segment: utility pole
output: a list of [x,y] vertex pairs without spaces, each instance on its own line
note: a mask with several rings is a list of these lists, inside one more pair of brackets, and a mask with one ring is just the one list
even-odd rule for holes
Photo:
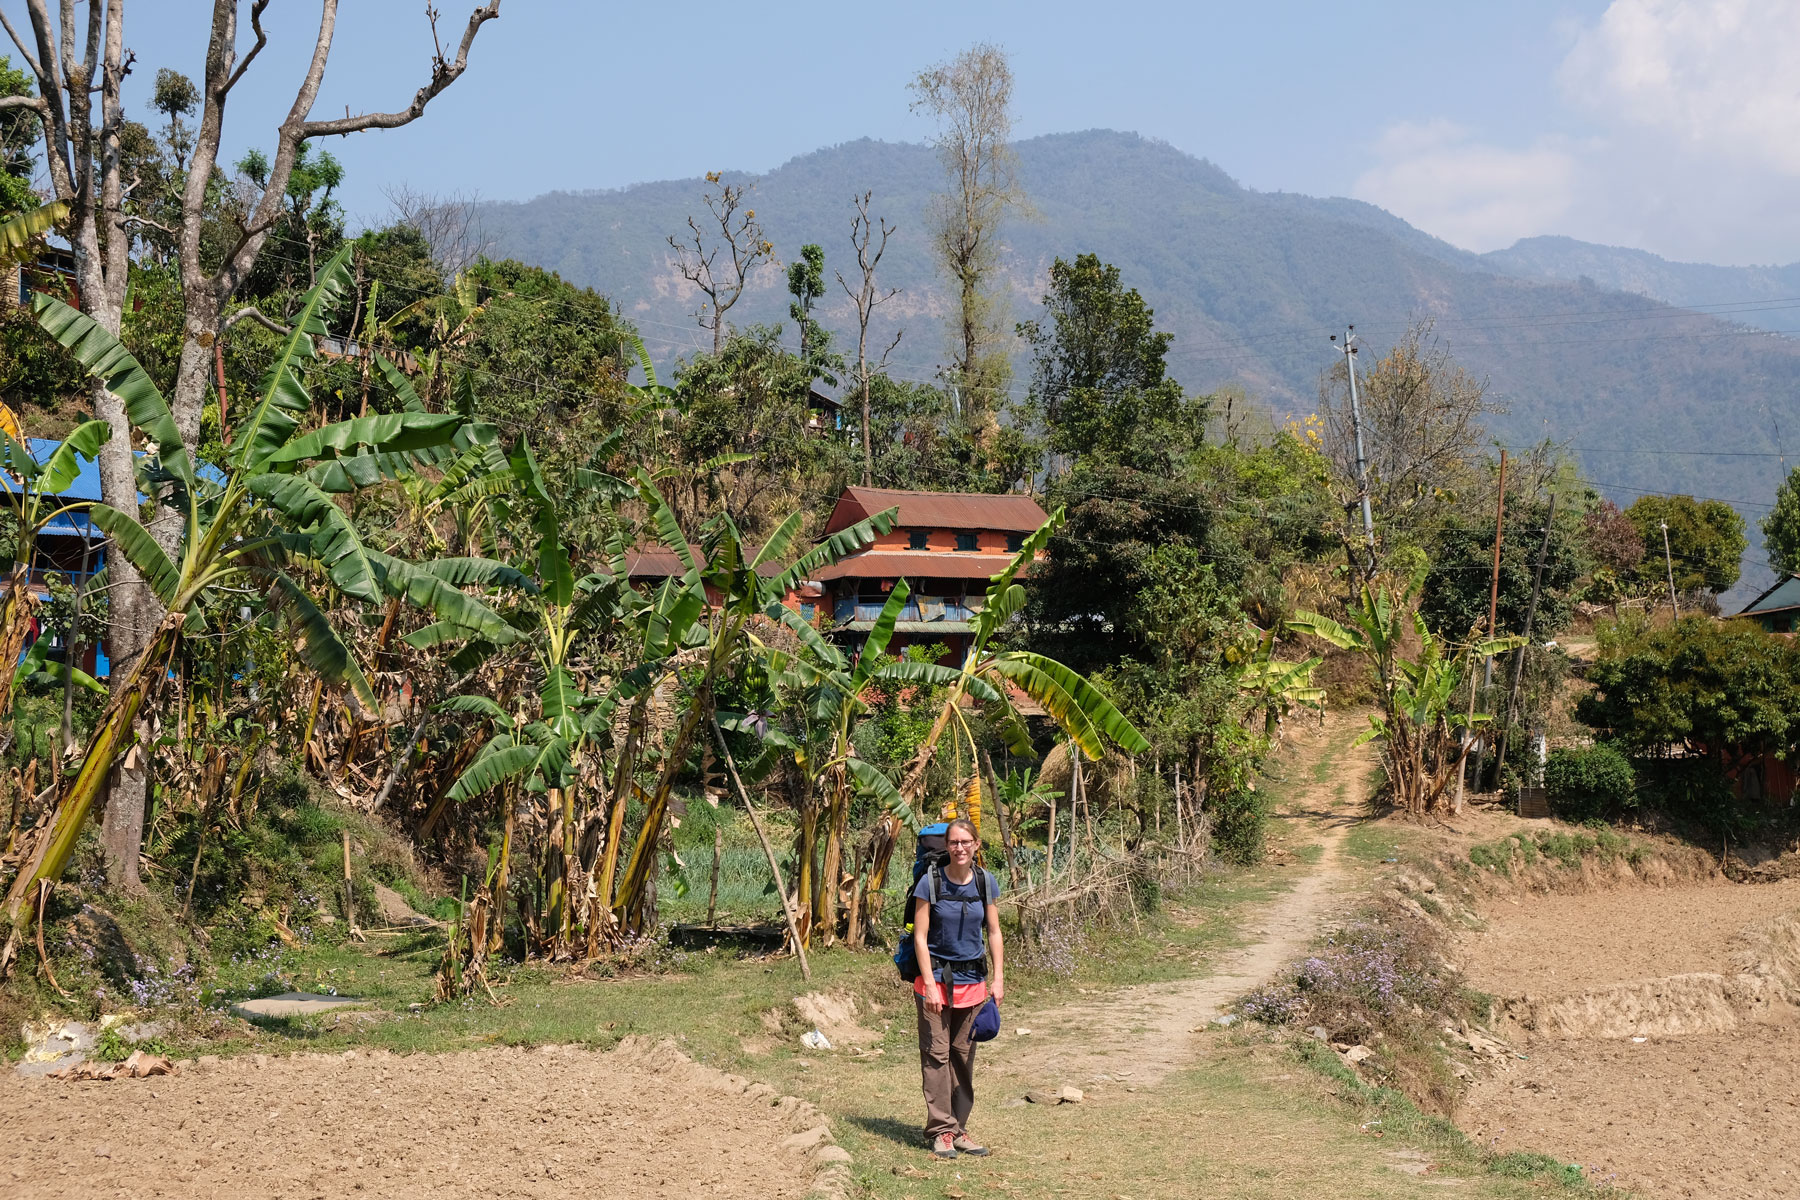
[[[1497,619],[1498,576],[1500,567],[1503,537],[1507,456],[1506,450],[1503,446],[1500,451],[1496,526],[1490,596],[1490,611],[1487,626],[1487,640],[1493,640]],[[1471,676],[1468,717],[1464,733],[1465,750],[1459,765],[1458,788],[1455,810],[1459,815],[1463,808],[1467,753],[1466,746],[1471,739],[1476,699],[1476,689]],[[1490,653],[1485,659],[1482,687],[1484,693],[1491,684],[1493,657]],[[1477,780],[1479,785],[1481,764],[1485,757],[1485,751],[1477,761]]]
[[1557,496],[1552,490],[1549,494],[1549,505],[1544,532],[1534,572],[1533,585],[1522,634],[1526,644],[1517,649],[1505,710],[1505,726],[1500,746],[1497,768],[1503,768],[1509,740],[1509,730],[1522,676],[1526,654],[1529,648],[1531,629],[1540,594],[1542,573],[1552,532]]
[[[1360,410],[1355,363],[1354,326],[1349,325],[1340,350],[1344,354],[1349,384],[1351,417],[1356,463],[1358,489],[1363,526],[1369,557],[1367,573],[1371,579],[1375,572],[1375,548],[1365,452],[1360,420]],[[1329,339],[1335,344],[1338,338],[1332,334]]]
[[1665,549],[1665,561],[1672,614],[1675,620],[1679,621],[1679,614],[1676,594],[1672,572],[1672,558],[1668,534],[1668,527],[1666,523],[1660,523]]

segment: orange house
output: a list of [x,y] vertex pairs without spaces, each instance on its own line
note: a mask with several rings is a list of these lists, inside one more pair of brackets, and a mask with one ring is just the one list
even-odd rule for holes
[[821,570],[812,581],[820,594],[815,602],[802,589],[802,615],[815,616],[820,605],[831,616],[833,632],[852,644],[860,643],[879,615],[896,581],[904,577],[911,591],[890,644],[891,654],[913,644],[948,646],[954,663],[966,652],[975,616],[982,606],[990,578],[1004,568],[1021,547],[1024,539],[1048,518],[1030,496],[928,492],[849,487],[840,496],[822,535],[828,536],[890,508],[899,509],[894,527],[869,547]]

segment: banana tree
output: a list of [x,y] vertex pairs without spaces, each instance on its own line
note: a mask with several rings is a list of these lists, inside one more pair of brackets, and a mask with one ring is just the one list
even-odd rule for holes
[[1248,715],[1263,713],[1265,736],[1274,737],[1281,719],[1298,706],[1321,708],[1326,698],[1326,690],[1314,685],[1311,678],[1323,659],[1315,655],[1294,663],[1278,661],[1274,656],[1276,630],[1272,627],[1265,631],[1258,631],[1258,640],[1250,653],[1233,663],[1232,669],[1239,691],[1253,698]]
[[40,324],[93,376],[119,397],[129,419],[154,450],[153,473],[162,502],[176,508],[183,532],[172,556],[131,513],[97,504],[89,516],[145,578],[167,614],[125,674],[94,729],[80,768],[63,786],[52,820],[26,859],[6,899],[13,918],[38,880],[59,878],[111,769],[135,743],[134,721],[167,672],[180,638],[205,633],[209,624],[233,619],[236,606],[220,603],[226,592],[258,592],[297,638],[299,658],[324,679],[345,681],[362,703],[373,707],[374,696],[348,648],[324,616],[325,592],[368,604],[398,594],[442,616],[500,635],[511,633],[497,616],[462,591],[462,585],[481,580],[487,569],[467,559],[418,566],[368,547],[322,483],[349,477],[344,463],[358,457],[415,454],[493,436],[453,415],[404,413],[362,417],[302,432],[313,405],[302,374],[315,355],[314,339],[326,333],[324,316],[347,285],[346,249],[327,263],[300,304],[290,333],[263,380],[259,397],[227,446],[223,485],[201,478],[161,393],[124,345],[84,314],[48,296],[33,301]]
[[[836,939],[840,913],[847,912],[854,893],[854,873],[843,872],[852,802],[857,794],[869,795],[897,819],[911,823],[914,814],[896,787],[880,769],[859,756],[851,736],[858,721],[872,711],[874,695],[894,689],[953,687],[963,678],[957,668],[885,656],[896,624],[911,594],[907,582],[899,579],[853,661],[793,610],[780,603],[770,604],[764,614],[784,625],[806,651],[803,656],[769,647],[752,633],[751,642],[764,654],[766,670],[778,693],[791,702],[801,731],[793,737],[771,726],[763,738],[790,755],[807,780],[808,793],[824,795],[822,848],[818,821],[802,813],[797,891],[811,911],[800,936],[809,942],[811,934],[819,931],[828,943]],[[1002,694],[983,678],[968,680],[968,694],[985,703],[999,703]],[[851,886],[850,896],[843,893],[846,877]]]
[[[1414,589],[1399,595],[1365,586],[1345,625],[1316,613],[1302,612],[1287,620],[1288,629],[1315,635],[1333,646],[1367,657],[1375,668],[1381,695],[1380,712],[1370,716],[1371,727],[1355,744],[1381,740],[1388,781],[1397,807],[1417,817],[1441,808],[1449,785],[1458,778],[1471,743],[1461,732],[1492,719],[1485,714],[1465,715],[1453,698],[1475,659],[1522,646],[1524,639],[1512,636],[1483,640],[1464,646],[1447,643],[1433,634],[1413,607]],[[1416,659],[1402,655],[1403,641],[1410,630],[1421,645]]]
[[[536,582],[525,581],[529,599],[512,614],[513,643],[523,644],[536,659],[537,713],[533,719],[513,719],[494,701],[482,696],[457,696],[441,706],[446,710],[487,716],[499,730],[445,794],[448,803],[461,803],[520,778],[531,793],[545,795],[548,852],[557,861],[545,891],[550,947],[555,954],[567,951],[577,918],[573,897],[580,893],[588,864],[579,863],[576,844],[577,790],[594,738],[606,734],[605,718],[625,693],[623,684],[614,688],[610,705],[583,692],[572,666],[579,644],[589,635],[609,628],[623,616],[626,601],[622,575],[599,572],[575,578],[556,507],[528,442],[522,440],[510,459],[511,474],[536,508]],[[475,641],[469,662],[507,643],[479,637],[478,631],[460,629],[452,622],[425,627],[405,640],[421,649],[466,636]],[[512,849],[510,835],[503,840],[499,887],[506,888]]]
[[[671,665],[687,698],[663,754],[662,766],[653,789],[643,795],[645,811],[642,825],[613,897],[613,911],[623,934],[643,932],[651,917],[645,898],[674,782],[685,767],[698,729],[712,715],[715,684],[745,646],[745,634],[753,618],[778,606],[797,583],[844,556],[866,547],[892,527],[898,511],[891,508],[830,536],[773,577],[763,578],[758,569],[785,556],[804,523],[805,513],[792,513],[768,538],[754,556],[748,556],[740,532],[727,513],[714,517],[702,534],[703,558],[695,558],[666,500],[641,476],[638,490],[661,540],[679,559],[685,574],[666,589],[683,597],[684,628],[670,624],[669,635],[693,636],[697,668],[683,675],[680,661]],[[621,818],[626,791],[616,785],[613,814]],[[629,787],[622,750],[619,779]]]
[[[1022,721],[1008,697],[1012,688],[1030,697],[1061,728],[1077,751],[1098,762],[1110,741],[1129,753],[1148,752],[1150,744],[1110,701],[1081,674],[1046,656],[1028,651],[994,647],[994,636],[1025,606],[1025,591],[1015,580],[1040,555],[1065,518],[1060,506],[1037,531],[1028,536],[1007,566],[991,578],[982,610],[975,615],[970,644],[931,728],[906,769],[899,789],[908,811],[920,811],[927,771],[943,735],[954,723],[969,745],[972,763],[975,759],[975,739],[964,712],[964,700],[980,696],[976,685],[984,685],[999,697],[989,705],[989,718],[1017,749],[1030,752]],[[859,948],[877,911],[896,837],[904,821],[890,812],[878,823],[864,853],[847,934],[848,945]]]

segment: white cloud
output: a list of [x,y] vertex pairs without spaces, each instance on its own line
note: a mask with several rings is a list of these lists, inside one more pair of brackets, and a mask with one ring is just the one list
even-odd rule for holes
[[1373,146],[1375,163],[1356,180],[1352,192],[1461,247],[1487,251],[1538,234],[1563,234],[1590,241],[1643,248],[1678,260],[1741,263],[1800,261],[1800,206],[1794,203],[1796,177],[1800,177],[1800,23],[1794,0],[1615,0],[1594,23],[1566,31],[1571,47],[1557,72],[1566,125],[1583,129],[1580,137],[1526,134],[1510,146],[1441,119],[1390,125]]
[[1444,119],[1421,123],[1403,122],[1389,127],[1376,144],[1377,163],[1357,178],[1351,194],[1395,213],[1416,226],[1461,247],[1478,251],[1493,250],[1552,227],[1568,214],[1575,196],[1577,160],[1567,147],[1547,140],[1522,149],[1509,149],[1476,141],[1467,130]]
[[1635,126],[1666,136],[1705,156],[1719,155],[1789,175],[1800,175],[1800,27],[1792,0],[1615,0],[1592,28],[1580,33],[1560,72],[1561,85],[1572,98],[1608,123]]

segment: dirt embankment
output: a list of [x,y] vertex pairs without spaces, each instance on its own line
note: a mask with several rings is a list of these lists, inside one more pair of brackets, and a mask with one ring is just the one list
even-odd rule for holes
[[842,1195],[849,1156],[832,1144],[825,1117],[801,1100],[691,1062],[670,1044],[628,1039],[609,1054],[568,1046],[403,1057],[384,1052],[205,1061],[168,1077],[133,1082],[71,1083],[5,1076],[0,1090],[0,1194],[19,1200],[125,1194],[143,1197],[317,1197],[350,1193],[383,1197],[642,1196],[800,1197],[811,1191]]
[[1542,1149],[1588,1167],[1590,1177],[1650,1197],[1800,1197],[1800,880],[1737,885],[1697,866],[1708,857],[1689,849],[1687,855],[1582,864],[1579,870],[1542,862],[1508,880],[1479,870],[1474,881],[1483,930],[1462,936],[1458,953],[1471,984],[1496,996],[1497,1024],[1515,1051],[1473,1082],[1457,1113],[1458,1123],[1495,1150]]

